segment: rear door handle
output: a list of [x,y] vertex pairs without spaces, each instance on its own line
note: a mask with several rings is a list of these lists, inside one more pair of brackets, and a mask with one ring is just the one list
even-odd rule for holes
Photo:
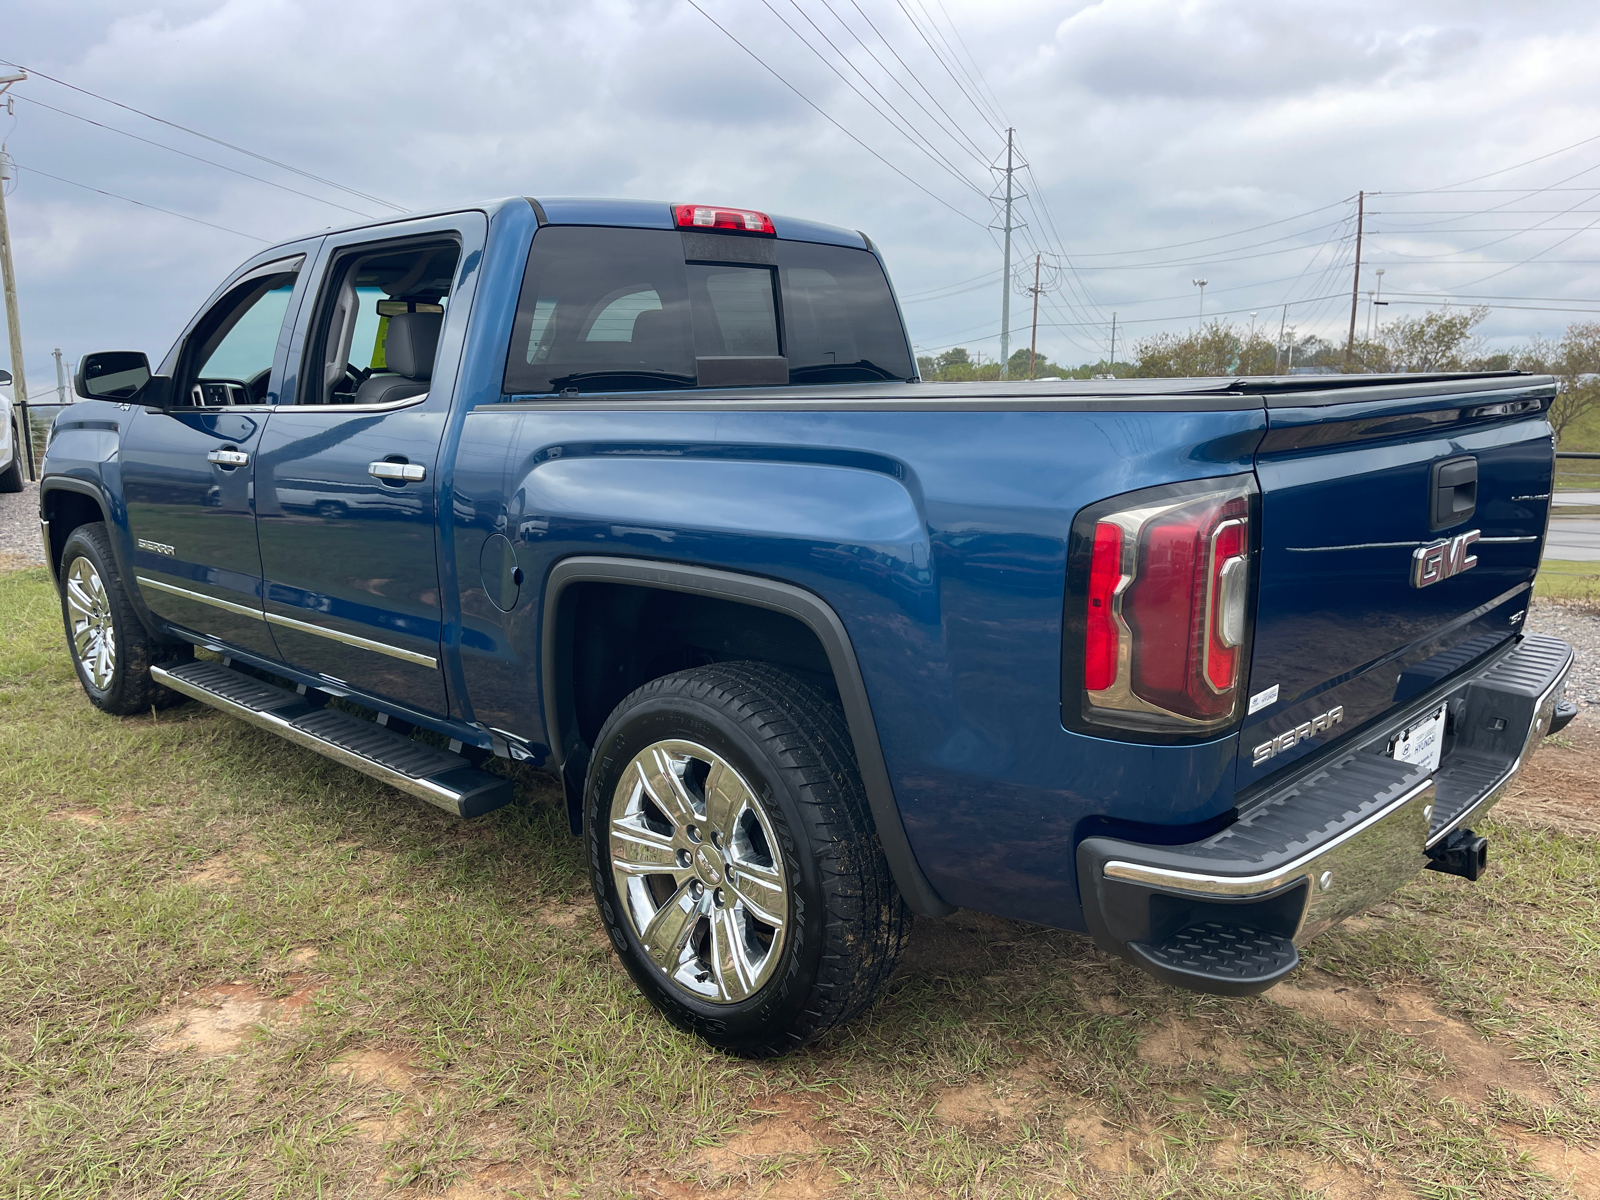
[[369,463],[368,474],[382,480],[409,482],[423,481],[426,477],[426,468],[419,464],[399,463],[383,461]]
[[225,450],[219,449],[208,452],[207,459],[210,463],[227,467],[233,467],[245,465],[249,462],[249,454],[238,450]]

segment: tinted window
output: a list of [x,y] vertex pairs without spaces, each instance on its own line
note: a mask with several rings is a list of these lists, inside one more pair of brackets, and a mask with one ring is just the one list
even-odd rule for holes
[[906,379],[913,373],[909,352],[888,284],[874,254],[847,248],[798,243],[727,240],[729,263],[703,261],[719,243],[702,235],[696,242],[696,261],[686,262],[684,238],[674,231],[549,226],[536,235],[526,269],[508,355],[504,391],[523,394],[649,390],[750,382],[824,383]]
[[584,392],[632,390],[695,386],[697,376],[688,313],[687,281],[681,238],[675,232],[577,227],[548,227],[538,232],[531,250],[513,330],[505,380],[507,392],[548,393],[575,387]]
[[876,256],[867,251],[835,246],[779,241],[777,254],[783,293],[785,330],[791,382],[797,384],[837,383],[910,378],[914,374],[909,349],[888,283]]
[[709,265],[696,263],[687,267],[695,326],[695,348],[698,356],[775,356],[780,353],[774,292],[774,271],[764,266]]

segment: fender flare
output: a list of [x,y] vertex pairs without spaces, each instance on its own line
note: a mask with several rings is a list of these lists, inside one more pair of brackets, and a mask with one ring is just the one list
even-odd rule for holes
[[941,917],[956,911],[937,894],[916,861],[894,796],[866,688],[848,632],[834,610],[817,595],[798,587],[766,578],[689,565],[617,557],[583,556],[564,559],[553,567],[546,581],[542,619],[540,679],[547,738],[555,764],[566,780],[568,759],[577,771],[587,769],[588,748],[563,743],[564,694],[557,673],[560,597],[565,588],[580,582],[609,582],[689,593],[761,607],[793,617],[812,631],[825,651],[838,688],[863,782],[886,859],[906,903],[918,916]]
[[68,476],[45,476],[40,485],[40,514],[45,554],[52,581],[59,588],[58,566],[51,540],[50,520],[46,517],[48,496],[53,492],[68,491],[87,496],[94,500],[100,509],[102,520],[111,532],[110,542],[118,571],[122,578],[132,606],[149,633],[160,641],[170,640],[172,636],[162,629],[145,604],[140,590],[134,583],[129,563],[125,561],[121,540],[111,514],[112,508],[102,487],[85,480]]

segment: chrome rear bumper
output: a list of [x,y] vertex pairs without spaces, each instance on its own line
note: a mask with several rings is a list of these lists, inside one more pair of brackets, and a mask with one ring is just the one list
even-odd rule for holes
[[[1572,649],[1558,639],[1529,635],[1478,673],[1460,678],[1403,711],[1252,805],[1230,827],[1202,841],[1178,846],[1153,846],[1105,837],[1088,838],[1077,848],[1080,885],[1090,932],[1101,946],[1177,986],[1226,994],[1249,994],[1267,989],[1298,963],[1296,947],[1390,894],[1430,863],[1430,852],[1498,802],[1550,728],[1572,660]],[[1445,755],[1435,772],[1388,758],[1384,753],[1394,733],[1442,702],[1450,712]]]

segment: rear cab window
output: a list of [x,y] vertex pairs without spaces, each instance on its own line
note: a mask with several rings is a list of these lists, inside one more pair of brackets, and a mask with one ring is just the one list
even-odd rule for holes
[[534,238],[519,299],[502,391],[526,395],[909,380],[914,371],[898,311],[880,263],[870,251],[841,246],[693,232],[547,225]]

